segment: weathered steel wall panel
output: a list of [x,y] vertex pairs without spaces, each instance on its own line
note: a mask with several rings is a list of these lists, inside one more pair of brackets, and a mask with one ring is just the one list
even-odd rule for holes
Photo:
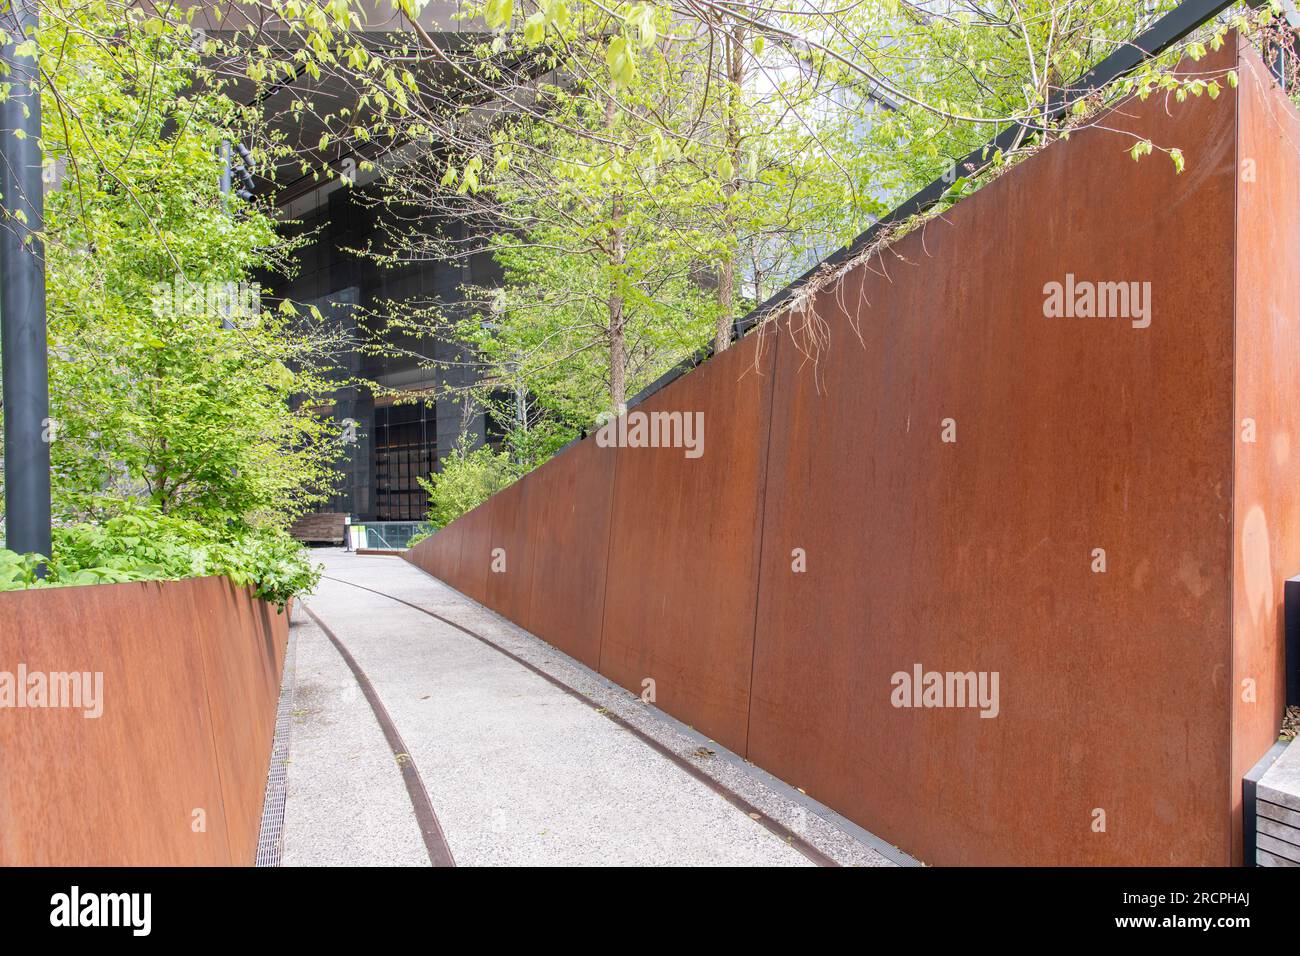
[[[615,452],[590,440],[577,443],[410,550],[406,556],[412,563],[531,631],[594,669],[599,662],[615,461]],[[491,571],[494,548],[503,548],[506,571]]]
[[534,484],[529,511],[536,516],[530,531],[536,542],[527,629],[592,668],[599,667],[615,467],[615,450],[600,447],[590,438],[564,451],[523,480]]
[[1233,773],[1230,781],[1236,856],[1241,854],[1241,778],[1276,740],[1285,699],[1283,590],[1285,579],[1300,573],[1300,187],[1300,117],[1252,50],[1241,58],[1238,153],[1236,394],[1232,553],[1235,564],[1233,591]]
[[703,440],[699,457],[689,457],[686,448],[619,447],[600,667],[602,673],[640,695],[645,679],[653,680],[657,705],[736,751],[745,752],[768,432],[771,411],[773,335],[753,335],[633,408],[629,415],[662,413],[703,414]]
[[211,578],[193,589],[193,628],[200,643],[217,761],[219,767],[231,860],[236,865],[252,865],[255,860],[288,633],[288,616],[265,602],[252,600],[247,591],[222,578]]
[[[1227,96],[1166,111],[1164,101],[1132,102],[1107,122],[1185,152],[1189,169],[1180,177],[1168,161],[1134,163],[1126,154],[1133,137],[1091,129],[1043,151],[874,261],[861,265],[815,304],[832,337],[815,370],[783,339],[778,355],[749,748],[749,758],[929,863],[1227,863],[1226,814],[1230,469],[1235,110]],[[998,674],[1000,710],[988,719],[972,708],[895,706],[893,674],[912,674],[922,671]],[[1045,285],[1078,281],[1150,283],[1151,318],[1046,318]],[[807,551],[807,572],[791,571],[793,548]]]
[[450,578],[447,557],[449,552],[448,543],[453,526],[449,525],[436,531],[428,537],[413,545],[403,554],[404,558],[431,575],[445,581]]
[[452,582],[454,587],[480,603],[485,603],[487,578],[491,556],[491,531],[496,511],[504,503],[497,494],[479,507],[461,516],[456,523],[460,525],[461,544],[458,565]]
[[418,558],[427,551],[436,562],[434,567],[426,569],[440,578],[449,582],[458,579],[463,539],[464,520],[457,520],[441,529],[416,547],[412,553]]
[[[752,340],[712,360],[641,405],[641,411],[704,411],[704,457],[687,460],[678,449],[620,449],[615,455],[586,440],[524,480],[529,504],[517,512],[502,495],[460,522],[462,567],[447,580],[476,597],[490,539],[536,538],[527,620],[532,630],[639,693],[644,677],[656,680],[657,704],[930,863],[1225,864],[1238,857],[1240,774],[1273,738],[1282,687],[1278,609],[1282,578],[1300,571],[1300,499],[1289,468],[1300,440],[1296,116],[1245,53],[1241,91],[1230,91],[1222,74],[1237,63],[1235,41],[1194,67],[1226,90],[1167,108],[1162,98],[1126,103],[1102,128],[1054,144],[890,250],[853,268],[799,317],[812,317],[830,339],[812,362],[806,335],[791,333],[789,320],[756,376]],[[981,718],[978,707],[899,707],[897,675],[923,671],[997,675],[996,717]],[[1052,284],[1121,284],[1134,297],[1122,315],[1050,317],[1044,308]],[[1159,153],[1136,164],[1127,156],[1135,138],[1181,149],[1188,167],[1180,176]],[[1242,417],[1254,417],[1260,435],[1252,446],[1240,441]],[[1257,702],[1240,701],[1241,679],[1252,677]],[[1119,306],[1120,285],[1093,286]],[[1263,186],[1248,192],[1244,161]]]
[[57,588],[0,594],[0,672],[102,672],[102,715],[88,719],[80,709],[0,707],[0,865],[221,865],[251,863],[256,850],[257,825],[266,779],[288,620],[218,577],[192,580]]
[[530,508],[538,499],[541,490],[539,481],[519,481],[502,490],[493,498],[489,548],[489,563],[483,603],[524,628],[529,628],[528,616],[533,580],[533,559],[536,549],[536,518]]

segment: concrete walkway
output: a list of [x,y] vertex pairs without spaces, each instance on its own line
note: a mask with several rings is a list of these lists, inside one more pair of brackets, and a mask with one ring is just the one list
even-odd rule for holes
[[326,566],[326,580],[294,610],[284,704],[290,711],[282,838],[277,847],[282,865],[427,865],[453,858],[456,865],[889,865],[906,859],[868,834],[397,557],[353,555],[334,550],[315,552]]

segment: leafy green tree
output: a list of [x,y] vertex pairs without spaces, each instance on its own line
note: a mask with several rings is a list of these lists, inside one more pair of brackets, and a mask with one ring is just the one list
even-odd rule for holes
[[190,31],[180,23],[140,30],[128,44],[107,45],[97,39],[123,23],[90,7],[69,7],[66,20],[51,19],[39,36],[42,67],[51,77],[42,142],[57,187],[47,196],[46,248],[54,485],[59,510],[65,517],[97,513],[117,502],[146,500],[161,512],[196,518],[218,528],[229,521],[284,523],[326,495],[333,480],[330,463],[340,452],[335,425],[317,412],[333,386],[327,375],[330,340],[288,314],[264,308],[251,279],[257,270],[282,268],[293,247],[278,236],[271,216],[257,206],[219,193],[221,143],[245,125],[229,98],[206,82]]
[[[586,79],[570,71],[560,82],[530,81],[534,106],[474,127],[436,113],[416,112],[409,120],[413,131],[437,130],[438,150],[428,158],[402,166],[384,178],[382,197],[391,209],[417,209],[416,221],[389,237],[397,257],[449,260],[490,252],[505,274],[502,287],[471,289],[478,307],[463,322],[436,310],[413,310],[388,325],[418,332],[432,326],[468,345],[488,367],[473,397],[519,382],[553,421],[583,425],[600,411],[619,404],[696,349],[711,329],[716,306],[698,279],[706,257],[693,232],[695,174],[674,141],[657,132],[656,114],[685,114],[680,72],[666,57],[629,72],[633,54],[619,45],[606,48],[606,30],[622,22],[593,8],[577,8],[583,22],[567,22],[562,3],[547,6],[568,45],[563,60],[582,59],[600,74]],[[492,65],[506,52],[528,63],[525,75],[558,61],[560,54],[542,45],[534,16],[521,33],[501,35],[476,49],[468,67],[495,77]],[[509,21],[511,11],[492,4],[482,10],[490,24]],[[626,43],[653,41],[652,26],[644,25],[643,39],[625,38]]]
[[231,141],[247,144],[266,173],[291,155],[308,171],[322,159],[267,131],[258,104],[270,89],[289,89],[287,115],[305,117],[314,112],[310,91],[291,85],[356,71],[396,88],[382,103],[397,103],[414,83],[400,60],[372,61],[360,25],[368,12],[359,0],[236,0],[223,11],[112,0],[36,0],[40,31],[16,40],[16,55],[38,60],[42,83],[42,146],[49,190],[43,243],[47,276],[52,419],[47,423],[52,450],[56,521],[53,556],[18,555],[0,549],[0,588],[223,574],[278,603],[313,586],[319,572],[282,529],[290,518],[322,497],[333,480],[330,461],[339,454],[338,428],[323,415],[337,381],[329,367],[340,343],[290,308],[264,309],[249,282],[255,273],[285,268],[293,246],[279,237],[268,206],[219,193],[220,150]]
[[[495,32],[491,40],[453,54],[422,33],[422,51],[449,64],[479,96],[461,108],[440,97],[411,98],[389,118],[406,139],[429,141],[436,158],[404,164],[385,173],[383,200],[415,211],[409,228],[395,231],[388,257],[454,259],[490,251],[505,273],[504,289],[479,289],[482,310],[465,323],[434,309],[407,312],[396,323],[459,338],[490,366],[482,391],[519,383],[561,422],[587,422],[594,410],[619,404],[710,338],[716,351],[729,345],[734,318],[846,243],[882,213],[1009,122],[1024,125],[1028,147],[1062,126],[1042,117],[1047,103],[1108,50],[1144,29],[1171,4],[1120,0],[918,4],[868,0],[832,12],[789,5],[568,0],[492,0],[466,9]],[[955,197],[970,189],[979,170],[951,170]],[[470,226],[443,236],[435,223],[449,219]]]

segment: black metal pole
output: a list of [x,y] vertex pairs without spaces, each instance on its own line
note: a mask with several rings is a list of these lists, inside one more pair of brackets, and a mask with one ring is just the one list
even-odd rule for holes
[[219,186],[223,211],[228,210],[229,202],[228,198],[232,188],[232,178],[231,145],[229,140],[223,140],[221,146],[222,169]]
[[[222,211],[229,215],[230,211],[230,194],[232,190],[233,178],[231,144],[229,140],[223,140],[221,146],[222,169],[219,186],[221,197]],[[230,302],[228,297],[223,307],[222,328],[228,330],[234,328],[234,323],[230,314]],[[230,291],[229,283],[226,290]]]
[[9,95],[0,105],[0,321],[3,390],[6,547],[17,552],[36,552],[49,557],[51,548],[50,428],[48,387],[44,250],[39,236],[44,230],[40,91],[36,59],[14,55],[16,46],[34,35],[38,23],[35,0],[12,0],[2,23],[10,38],[0,55],[8,70]]

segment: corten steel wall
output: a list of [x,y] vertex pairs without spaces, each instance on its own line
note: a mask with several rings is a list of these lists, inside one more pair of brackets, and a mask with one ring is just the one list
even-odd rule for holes
[[[251,865],[254,860],[287,633],[287,617],[221,577],[178,581],[69,587],[0,594],[0,669],[14,674],[21,662],[31,672],[102,671],[104,712],[94,720],[64,709],[0,709],[0,865]],[[204,810],[205,832],[194,832],[195,810]]]
[[[599,667],[616,452],[585,440],[567,449],[524,478],[415,546],[406,554],[409,561],[471,596],[491,590],[488,605],[592,668]],[[505,548],[505,570],[492,572],[493,547]]]
[[[1235,374],[1236,378],[1232,549],[1237,569],[1233,592],[1233,805],[1235,822],[1241,819],[1241,791],[1236,784],[1275,739],[1285,698],[1283,580],[1300,572],[1300,328],[1296,320],[1300,304],[1300,118],[1256,56],[1244,56],[1240,73],[1239,111]],[[1254,424],[1255,441],[1243,441],[1246,418]]]
[[[1133,137],[1094,129],[1052,146],[900,243],[872,269],[858,269],[816,307],[831,327],[820,390],[791,348],[779,351],[772,441],[749,757],[926,861],[951,864],[1228,863],[1229,587],[1235,110],[1223,96],[1167,111],[1164,102],[1134,103],[1105,123],[1184,150],[1189,168],[1180,176],[1169,161],[1135,163],[1125,152]],[[891,674],[924,670],[999,673],[1000,713],[987,720],[971,709],[897,709],[890,704]],[[1143,330],[1124,318],[1045,318],[1044,285],[1069,275],[1085,281],[1149,281],[1153,321]],[[791,575],[789,553],[796,546],[808,549],[809,571]],[[1106,571],[1094,574],[1093,549],[1105,549]],[[954,422],[956,442],[940,441],[945,420]],[[1105,812],[1105,833],[1091,830],[1096,810]]]
[[459,564],[463,527],[464,521],[457,521],[437,533],[437,548],[432,548],[433,538],[426,539],[427,543],[421,553],[428,553],[431,563],[427,570],[439,577],[448,580],[458,580]]
[[[498,508],[504,508],[518,501],[506,493],[502,493],[496,509],[477,508],[463,516],[458,522],[462,527],[458,570],[459,590],[482,603],[486,596],[487,577],[490,569],[492,528]],[[516,579],[522,586],[522,577]]]
[[[613,452],[613,502],[606,504],[610,453],[585,441],[523,481],[529,495],[499,495],[415,549],[410,558],[427,569],[448,565],[438,552],[459,549],[460,567],[445,580],[472,595],[492,586],[492,607],[520,606],[512,588],[529,588],[527,623],[549,608],[553,643],[598,650],[599,670],[636,692],[653,677],[659,705],[927,862],[945,864],[1226,864],[1240,859],[1240,776],[1271,744],[1280,716],[1280,582],[1300,570],[1300,487],[1288,469],[1300,446],[1300,323],[1296,315],[1300,164],[1281,144],[1300,142],[1293,114],[1247,51],[1239,90],[1222,73],[1238,63],[1235,41],[1191,69],[1218,76],[1225,92],[1168,108],[1161,98],[1129,103],[1094,128],[1052,145],[880,256],[853,268],[812,304],[828,339],[815,365],[785,320],[757,362],[750,339],[653,395],[640,409],[705,410],[705,456],[686,462],[678,448]],[[891,677],[919,664],[927,671],[997,672],[1000,714],[987,720],[970,708],[894,708]],[[1069,275],[1088,282],[1150,282],[1150,327],[1136,329],[1129,318],[1045,318],[1044,285]],[[533,541],[533,580],[483,584],[488,542],[468,532],[489,519],[510,541]],[[543,568],[607,560],[604,590],[583,599],[569,578],[540,579]],[[1180,176],[1161,154],[1133,163],[1132,134],[1184,150],[1188,168]],[[551,481],[583,456],[603,456],[590,489]],[[1251,195],[1238,175],[1239,150],[1253,151],[1263,188]],[[1267,423],[1254,446],[1236,441],[1247,404]],[[1261,686],[1255,705],[1238,700],[1245,675]],[[950,419],[957,441],[941,440]]]
[[688,459],[684,449],[622,448],[617,451],[615,496],[599,671],[640,695],[645,679],[653,680],[656,704],[739,753],[745,753],[760,548],[765,492],[765,466],[772,397],[771,361],[775,335],[750,336],[709,362],[706,369],[682,377],[632,410],[636,412],[704,412],[702,456]]
[[251,866],[255,861],[288,633],[288,615],[264,601],[253,599],[247,590],[234,587],[224,578],[207,578],[208,584],[193,588],[194,618],[205,617],[207,622],[195,629],[202,646],[209,709],[212,717],[215,752],[221,772],[223,802],[232,863]]
[[536,543],[527,629],[594,669],[599,666],[610,536],[610,520],[614,481],[615,451],[585,440],[552,459],[527,478],[537,493],[531,500],[535,519],[526,533]]
[[[516,482],[501,492],[501,502],[491,512],[491,527],[489,543],[489,572],[486,577],[484,603],[525,627],[529,627],[529,615],[533,576],[533,559],[536,549],[536,538],[529,533],[537,524],[530,509],[541,501],[544,490],[539,482]],[[493,553],[499,555],[494,574],[490,557]]]

